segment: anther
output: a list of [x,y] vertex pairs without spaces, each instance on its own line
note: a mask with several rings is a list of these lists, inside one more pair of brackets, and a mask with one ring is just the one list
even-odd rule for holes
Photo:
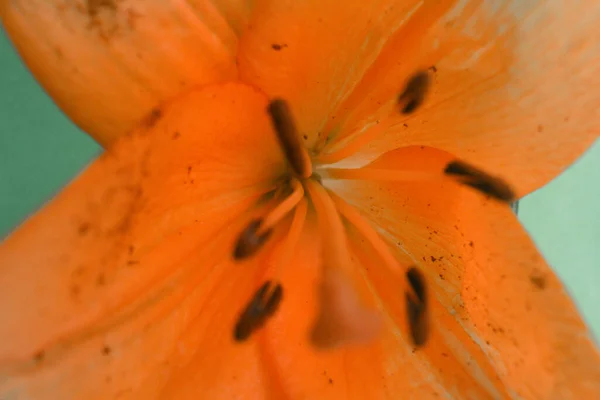
[[425,280],[423,275],[416,267],[411,267],[405,275],[413,293],[405,292],[409,330],[413,344],[417,347],[423,346],[427,340],[429,334],[428,313],[428,305],[426,293]]
[[295,173],[302,178],[307,178],[311,176],[312,172],[311,162],[307,152],[303,145],[301,138],[298,132],[290,110],[287,103],[281,99],[275,99],[268,105],[268,112],[271,118],[272,124],[277,134],[277,137],[287,159]]
[[398,97],[398,104],[400,107],[400,111],[404,114],[409,114],[415,111],[423,102],[427,93],[430,83],[429,74],[425,71],[420,71],[412,76],[407,83],[403,91]]
[[516,201],[516,195],[512,188],[501,178],[491,176],[479,169],[461,161],[453,161],[448,164],[443,172],[447,175],[455,177],[459,182],[495,199],[503,202],[510,203]]
[[261,228],[262,220],[258,219],[251,222],[241,233],[236,244],[233,254],[234,260],[240,260],[245,259],[255,254],[264,244],[272,232],[270,229],[259,234],[259,229]]
[[271,291],[272,283],[267,280],[257,291],[247,306],[241,314],[234,328],[234,339],[239,342],[244,341],[249,338],[251,334],[262,327],[268,318],[270,318],[277,310],[283,298],[283,290],[281,284],[276,284]]

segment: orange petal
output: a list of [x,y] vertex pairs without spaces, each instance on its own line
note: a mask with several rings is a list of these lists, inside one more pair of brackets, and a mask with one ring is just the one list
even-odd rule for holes
[[153,119],[152,110],[177,95],[195,86],[237,78],[235,59],[239,33],[246,25],[250,11],[249,5],[243,0],[225,1],[218,0],[181,2],[156,0],[132,3],[113,0],[96,0],[69,2],[54,0],[16,1],[1,1],[0,16],[5,28],[29,68],[65,113],[100,143],[106,146],[147,118]]
[[419,1],[413,0],[399,2],[395,0],[351,1],[321,0],[298,1],[294,0],[268,1],[258,0],[250,26],[241,39],[239,53],[240,79],[259,87],[270,96],[283,98],[289,102],[298,122],[299,131],[306,136],[307,143],[313,144],[321,134],[333,110],[353,89],[392,33],[396,30]]
[[[600,3],[593,1],[533,1],[509,0],[499,5],[489,0],[472,0],[462,2],[438,18],[434,24],[426,23],[432,11],[414,13],[414,25],[420,28],[418,45],[405,39],[412,31],[391,39],[351,97],[344,103],[336,117],[343,128],[329,152],[339,150],[340,141],[349,135],[363,136],[364,141],[346,152],[362,163],[370,161],[387,151],[408,145],[425,145],[443,149],[465,160],[502,176],[514,184],[520,195],[526,194],[546,183],[573,162],[599,135],[597,117],[600,107],[600,91],[593,89],[600,86],[599,55],[596,44],[600,38]],[[420,70],[430,70],[431,87],[421,108],[409,115],[400,114],[395,106],[397,97],[411,75]],[[423,8],[434,8],[434,2],[425,2]]]
[[[231,262],[236,237],[257,213],[251,211],[285,168],[285,160],[277,144],[266,113],[267,99],[252,89],[235,83],[191,92],[166,108],[155,124],[123,137],[50,203],[13,233],[0,247],[0,314],[3,318],[0,327],[0,398],[14,394],[37,398],[112,398],[120,393],[125,397],[150,398],[176,377],[197,354],[218,358],[217,349],[227,355],[232,342],[233,320],[250,295],[262,258],[243,264]],[[213,377],[226,375],[230,382],[234,375],[251,386],[257,380],[249,366],[252,351],[241,349],[235,356],[247,361],[236,365],[214,364]],[[246,376],[236,375],[239,370],[248,370]]]
[[[457,345],[474,351],[470,336],[477,343],[510,392],[523,398],[596,398],[600,396],[600,356],[590,335],[561,283],[544,261],[508,206],[484,198],[473,191],[450,182],[396,183],[388,182],[345,181],[328,182],[328,185],[368,216],[392,243],[412,261],[422,267],[433,294],[442,307],[455,317],[458,323],[434,317],[432,323],[442,323]],[[450,160],[450,155],[435,149],[412,147],[385,154],[367,168],[438,170]],[[458,347],[448,343],[456,352]],[[473,359],[482,360],[480,354]]]

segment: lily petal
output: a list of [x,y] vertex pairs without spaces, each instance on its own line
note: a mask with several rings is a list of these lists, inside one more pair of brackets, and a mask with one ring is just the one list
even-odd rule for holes
[[[600,356],[591,336],[564,288],[542,257],[507,205],[484,198],[478,193],[450,182],[439,181],[416,183],[349,181],[327,181],[328,185],[377,224],[390,243],[424,271],[433,297],[456,318],[457,325],[444,324],[448,340],[456,337],[454,352],[469,341],[462,336],[461,328],[476,342],[498,374],[512,397],[547,399],[594,398],[600,396]],[[366,168],[424,170],[439,171],[453,156],[430,148],[412,147],[389,152]]]
[[[234,320],[255,287],[250,283],[261,269],[262,256],[244,264],[234,263],[232,254],[238,235],[254,216],[252,210],[286,165],[282,154],[270,130],[270,122],[266,113],[267,99],[257,91],[237,83],[192,92],[168,106],[156,122],[122,138],[49,204],[14,233],[0,246],[0,315],[0,398],[16,395],[37,398],[112,398],[120,393],[147,393],[150,398],[204,351],[199,342],[214,343],[225,356],[225,364],[202,364],[213,371],[204,377],[235,376],[249,385],[261,383],[245,363],[252,363],[252,349],[241,348],[232,354]],[[228,364],[239,356],[243,362]]]
[[256,4],[251,24],[241,39],[239,53],[240,79],[260,88],[272,97],[283,97],[290,104],[297,118],[300,132],[305,135],[307,143],[311,145],[323,134],[331,112],[352,91],[390,36],[403,22],[419,1],[413,0],[399,2],[394,0],[355,1],[317,0],[302,1],[288,0],[275,1],[259,0]]
[[74,1],[46,0],[24,1],[0,1],[0,15],[3,25],[25,62],[42,85],[67,115],[102,145],[107,146],[120,136],[130,131],[146,118],[153,118],[152,110],[177,95],[199,85],[235,79],[237,75],[235,60],[239,33],[245,28],[251,10],[250,3],[244,0],[224,1],[217,0],[180,2],[155,0],[139,2],[125,2],[113,0],[98,0]]
[[[499,3],[492,0],[460,1],[432,24],[429,19],[436,2],[424,2],[422,8],[412,15],[413,25],[422,29],[416,33],[412,30],[390,40],[350,98],[345,101],[335,116],[341,126],[329,152],[335,152],[346,146],[348,139],[362,137],[344,150],[354,163],[365,164],[387,151],[409,145],[424,145],[439,148],[503,177],[514,185],[520,197],[545,184],[569,165],[600,136],[597,120],[600,107],[600,93],[592,89],[600,85],[599,52],[600,30],[600,4],[594,1],[540,0],[512,0]],[[420,108],[409,114],[401,113],[396,103],[399,94],[411,76],[420,71],[429,71],[431,85]]]

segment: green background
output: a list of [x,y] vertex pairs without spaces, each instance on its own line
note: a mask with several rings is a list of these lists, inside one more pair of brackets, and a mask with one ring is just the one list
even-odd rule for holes
[[[5,36],[0,31],[0,238],[5,237],[12,228],[37,209],[86,165],[100,150],[96,143],[78,130],[57,108],[23,67]],[[596,337],[600,336],[600,141],[568,171],[542,189],[522,200],[519,210],[519,216],[545,256],[561,277],[574,297]]]

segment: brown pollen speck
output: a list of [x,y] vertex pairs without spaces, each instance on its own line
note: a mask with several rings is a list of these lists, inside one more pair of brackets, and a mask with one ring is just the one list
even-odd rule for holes
[[271,45],[271,48],[276,51],[279,51],[283,49],[288,47],[287,44],[283,44],[283,45],[275,43]]

